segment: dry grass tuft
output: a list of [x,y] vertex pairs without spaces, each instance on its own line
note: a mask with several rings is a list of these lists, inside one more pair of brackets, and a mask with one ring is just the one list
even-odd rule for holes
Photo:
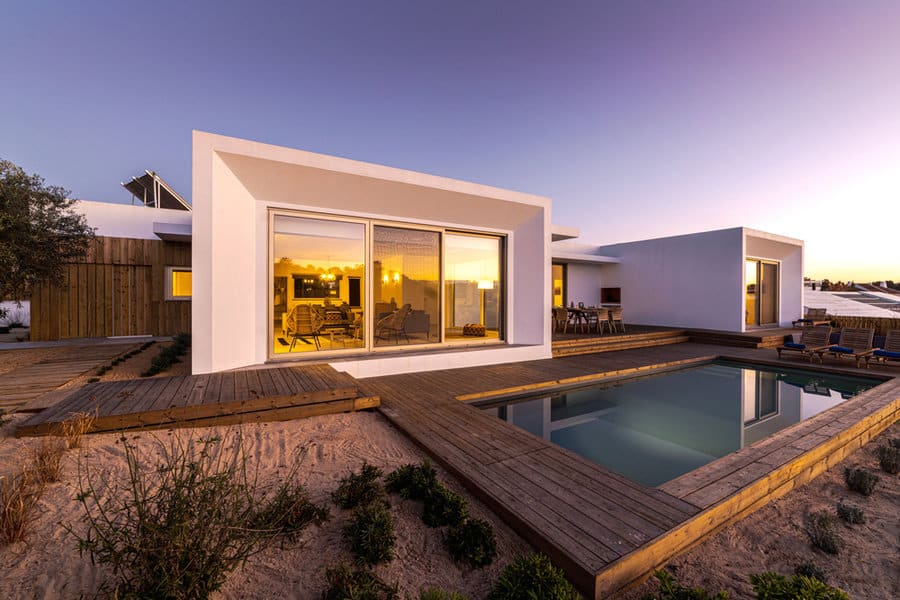
[[58,437],[47,437],[42,439],[40,445],[36,448],[32,449],[32,461],[27,470],[32,476],[35,481],[42,483],[53,483],[59,481],[61,469],[61,460],[66,451],[66,442]]
[[29,469],[23,469],[21,473],[8,476],[0,476],[0,545],[13,544],[24,540],[31,517],[32,511],[43,488],[35,478],[35,473]]
[[65,438],[68,449],[80,448],[84,434],[90,432],[96,419],[96,414],[81,412],[74,414],[60,424],[61,435]]

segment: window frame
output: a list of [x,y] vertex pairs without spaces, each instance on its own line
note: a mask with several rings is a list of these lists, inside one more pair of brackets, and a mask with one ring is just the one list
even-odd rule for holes
[[192,274],[192,267],[190,266],[166,266],[165,269],[166,276],[165,281],[165,301],[192,301],[193,287],[193,282],[191,282],[192,287],[190,296],[175,296],[173,293],[173,274],[176,272],[187,272]]

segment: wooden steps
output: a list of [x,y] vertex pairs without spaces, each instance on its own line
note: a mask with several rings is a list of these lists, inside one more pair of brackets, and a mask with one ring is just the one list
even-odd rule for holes
[[653,347],[686,342],[690,339],[686,334],[685,330],[669,330],[647,333],[599,336],[599,335],[581,337],[573,339],[556,341],[552,343],[553,358],[567,356],[589,354],[639,348]]
[[94,413],[96,417],[91,432],[219,425],[292,419],[331,413],[352,411],[376,407],[381,403],[377,397],[360,398],[356,380],[326,365],[305,366],[238,371],[205,375],[170,377],[89,384],[75,391],[53,407],[35,415],[20,425],[16,431],[16,437],[53,434],[59,428],[60,423],[79,413]]
[[687,330],[691,342],[724,346],[747,348],[774,348],[784,343],[785,336],[789,334],[788,330],[778,329],[771,332],[760,331],[756,332],[743,333],[703,330]]

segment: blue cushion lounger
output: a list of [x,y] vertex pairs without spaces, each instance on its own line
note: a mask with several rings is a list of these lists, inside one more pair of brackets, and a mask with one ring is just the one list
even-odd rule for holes
[[874,356],[888,358],[896,359],[900,360],[900,352],[893,352],[885,350],[875,350],[873,353]]
[[837,345],[832,345],[834,346],[829,347],[828,352],[838,353],[843,354],[855,354],[854,349]]
[[780,360],[783,351],[793,351],[798,352],[804,356],[808,355],[812,357],[814,352],[821,349],[827,349],[831,332],[831,326],[808,326],[803,328],[799,342],[786,342],[776,348]]
[[885,364],[889,361],[900,361],[900,330],[889,330],[885,337],[883,348],[876,349],[866,356],[866,367],[869,368],[871,361],[875,361],[881,364]]
[[[871,354],[872,344],[874,337],[875,328],[857,328],[845,327],[841,329],[840,338],[837,345],[830,345],[826,347],[815,351],[814,354],[818,356],[821,364],[826,353],[838,358],[845,356],[856,358],[856,366],[859,367],[862,360]],[[812,355],[809,360],[812,362]]]

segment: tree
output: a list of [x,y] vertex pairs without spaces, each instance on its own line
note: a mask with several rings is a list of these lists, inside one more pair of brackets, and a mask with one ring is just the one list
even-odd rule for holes
[[84,255],[94,235],[84,216],[74,210],[75,200],[68,199],[69,192],[61,187],[45,185],[43,178],[36,174],[29,175],[21,168],[9,161],[0,160],[0,298],[20,301],[26,297],[35,284],[45,281],[59,284],[63,282],[66,264]]

